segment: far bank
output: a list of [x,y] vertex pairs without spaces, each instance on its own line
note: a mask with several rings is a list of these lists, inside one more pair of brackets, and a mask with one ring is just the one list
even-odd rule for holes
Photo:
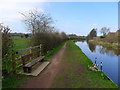
[[106,47],[110,47],[114,49],[119,49],[120,47],[119,43],[112,43],[100,41],[93,39],[95,40],[89,40],[88,42],[98,45],[101,45]]

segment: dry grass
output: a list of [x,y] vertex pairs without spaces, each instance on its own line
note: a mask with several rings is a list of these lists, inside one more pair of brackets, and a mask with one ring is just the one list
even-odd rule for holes
[[98,37],[93,39],[94,40],[90,40],[88,41],[95,44],[102,45],[108,47],[115,48],[116,49],[120,48],[120,47],[119,43],[118,45],[119,41],[118,39],[120,38],[120,33],[119,35],[116,31],[116,33],[110,33],[103,38]]

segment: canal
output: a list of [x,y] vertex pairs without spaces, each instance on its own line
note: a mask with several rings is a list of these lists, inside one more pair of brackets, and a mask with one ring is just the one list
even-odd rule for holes
[[76,45],[80,47],[83,52],[88,58],[92,60],[93,64],[96,60],[97,67],[100,69],[101,66],[100,65],[102,61],[102,71],[114,82],[119,86],[120,86],[120,82],[119,82],[120,80],[120,76],[119,78],[120,74],[120,71],[118,70],[119,66],[118,63],[120,63],[119,59],[120,55],[120,53],[117,52],[119,51],[112,48],[107,48],[102,46],[91,44],[93,43],[89,43],[86,41],[79,41],[75,43],[77,44]]

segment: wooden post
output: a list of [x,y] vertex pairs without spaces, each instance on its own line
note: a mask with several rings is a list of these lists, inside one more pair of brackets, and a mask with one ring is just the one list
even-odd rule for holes
[[16,63],[15,54],[13,50],[12,51],[12,67],[13,65],[12,70],[13,70],[13,74],[16,74]]
[[[29,51],[31,55],[32,51],[32,47],[30,47],[30,51]],[[32,59],[30,55],[30,61]]]
[[25,63],[25,59],[21,56],[20,57],[22,61],[22,67],[24,72],[27,72],[26,68],[24,67]]
[[21,58],[23,66],[25,65],[25,60],[21,55],[20,59]]
[[40,56],[42,53],[42,44],[40,44]]

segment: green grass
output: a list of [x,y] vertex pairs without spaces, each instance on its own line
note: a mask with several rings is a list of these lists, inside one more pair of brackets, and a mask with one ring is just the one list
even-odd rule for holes
[[107,76],[103,73],[101,71],[95,72],[97,71],[93,71],[88,68],[88,65],[92,66],[92,62],[81,50],[73,41],[68,41],[66,48],[66,50],[63,58],[62,59],[62,67],[56,76],[55,80],[52,86],[54,88],[117,88],[118,86],[110,80],[108,80]]
[[120,48],[120,45],[117,43],[112,43],[100,41],[93,40],[89,40],[89,42],[97,45],[101,45],[106,47],[110,47],[114,49],[116,49]]
[[64,44],[66,42],[62,42],[62,43],[51,50],[45,55],[45,59],[46,61],[50,59],[51,57],[57,53]]
[[20,75],[11,75],[13,76],[8,76],[8,77],[2,80],[2,87],[3,89],[7,88],[12,89],[12,88],[16,88],[20,87],[20,85],[25,81],[23,80],[27,80],[25,79],[30,77],[32,76]]
[[13,38],[13,41],[15,45],[14,47],[15,51],[16,51],[30,47],[29,46],[29,44],[28,44],[30,40],[30,38],[23,38],[17,37],[19,38]]

